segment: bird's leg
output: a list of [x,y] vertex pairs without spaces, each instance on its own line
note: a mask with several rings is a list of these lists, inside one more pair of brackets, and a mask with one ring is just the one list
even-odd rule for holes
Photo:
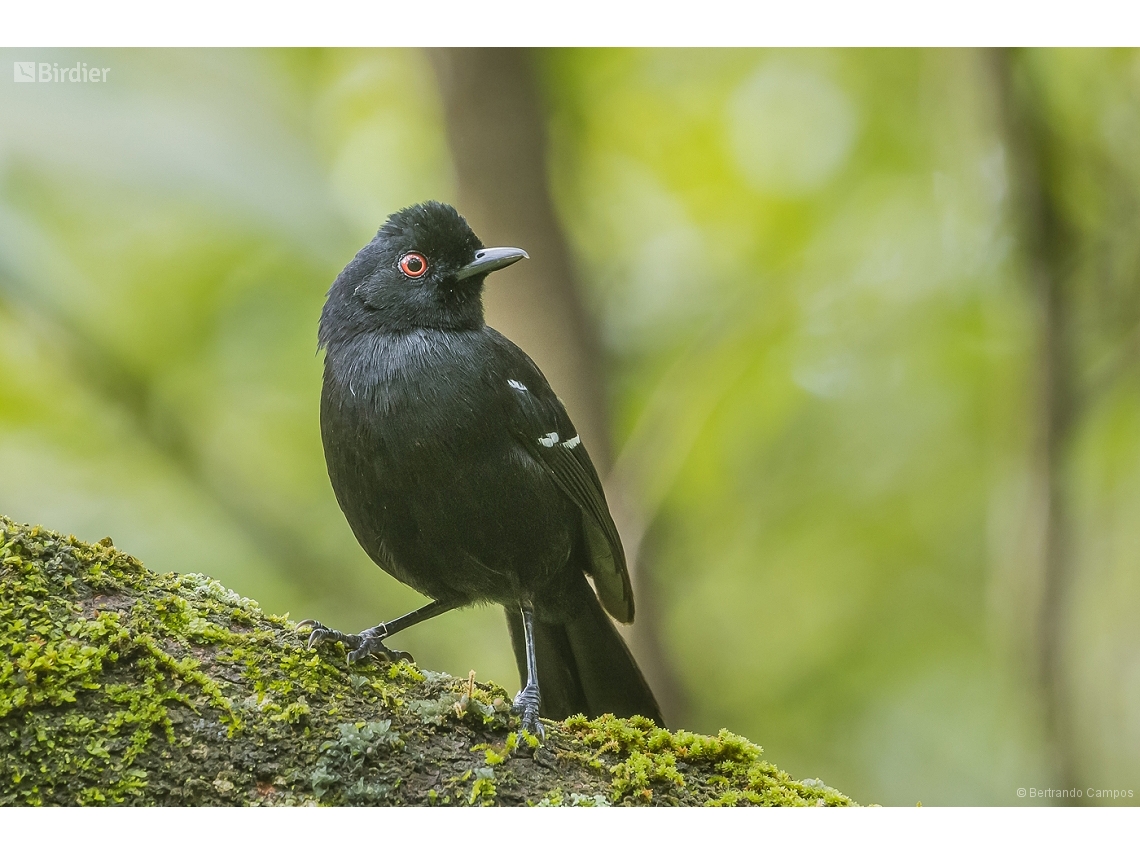
[[379,624],[356,634],[347,634],[327,627],[318,621],[310,619],[299,622],[297,628],[312,628],[307,645],[309,649],[327,640],[339,642],[349,649],[348,660],[350,664],[361,661],[372,654],[386,661],[414,661],[407,652],[387,648],[383,643],[384,639],[398,632],[457,607],[460,603],[441,601],[433,602],[391,621]]
[[539,711],[540,695],[537,674],[533,620],[533,606],[524,603],[521,607],[527,663],[527,683],[515,697],[513,705],[515,711],[522,715],[522,729],[532,733],[540,738],[544,738],[544,729],[538,717]]

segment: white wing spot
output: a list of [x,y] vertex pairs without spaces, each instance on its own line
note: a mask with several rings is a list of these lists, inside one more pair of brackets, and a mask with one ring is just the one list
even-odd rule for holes
[[538,442],[545,447],[550,448],[559,442],[559,436],[557,432],[551,432],[543,436],[538,438]]
[[524,392],[528,391],[526,386],[518,380],[512,379],[508,379],[508,385],[512,388]]
[[581,444],[580,435],[576,435],[568,440],[562,443],[563,447],[569,450],[572,450]]

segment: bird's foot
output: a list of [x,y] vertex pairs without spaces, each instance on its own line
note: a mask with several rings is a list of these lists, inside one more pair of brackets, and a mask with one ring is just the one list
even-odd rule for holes
[[388,662],[403,661],[414,662],[412,656],[406,652],[388,648],[382,643],[387,633],[383,624],[366,630],[358,634],[347,634],[325,626],[317,620],[308,619],[297,624],[297,629],[312,628],[307,644],[309,649],[328,640],[339,642],[349,649],[347,659],[350,664],[359,663],[371,655]]
[[539,691],[536,685],[528,684],[514,697],[513,710],[522,716],[522,730],[532,734],[540,739],[544,738],[544,728],[539,719]]

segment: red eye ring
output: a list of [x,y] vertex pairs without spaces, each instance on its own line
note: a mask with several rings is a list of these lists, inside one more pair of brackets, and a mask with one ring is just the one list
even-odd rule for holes
[[428,268],[427,259],[421,253],[415,252],[409,252],[402,256],[399,261],[398,266],[402,273],[411,278],[420,278],[427,272]]

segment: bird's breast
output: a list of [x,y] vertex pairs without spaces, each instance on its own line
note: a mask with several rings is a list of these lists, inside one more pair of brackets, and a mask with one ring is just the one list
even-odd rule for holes
[[528,477],[514,458],[518,456],[491,378],[495,371],[475,334],[433,332],[400,336],[380,336],[349,351],[328,354],[322,398],[322,432],[334,489],[349,488],[387,497],[398,493],[403,501],[426,502],[442,491],[471,491],[473,495],[510,491],[515,480]]

